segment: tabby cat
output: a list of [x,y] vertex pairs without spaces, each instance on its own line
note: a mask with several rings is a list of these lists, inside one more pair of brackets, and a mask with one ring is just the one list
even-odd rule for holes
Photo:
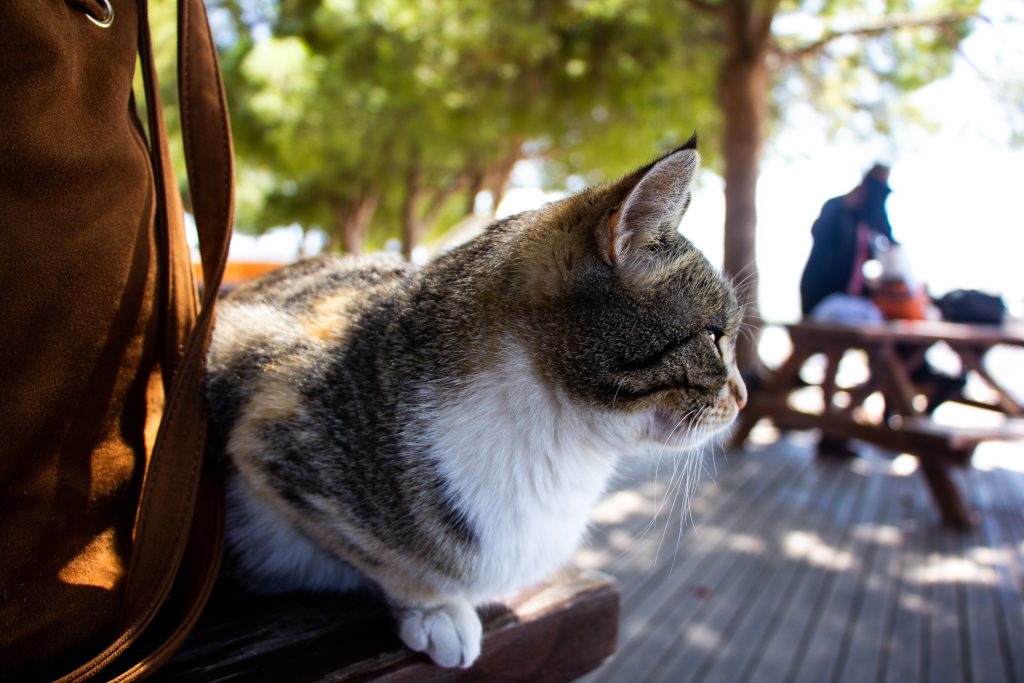
[[482,235],[419,269],[397,261],[323,257],[292,265],[241,288],[223,301],[208,361],[207,389],[214,445],[228,454],[228,558],[255,591],[345,590],[362,585],[377,586],[392,606],[403,642],[443,666],[469,666],[481,652],[481,624],[474,607],[536,582],[568,560],[587,526],[588,514],[612,475],[618,456],[645,442],[684,451],[731,424],[747,397],[732,355],[740,312],[732,288],[678,230],[699,162],[695,139],[625,178],[492,224]]

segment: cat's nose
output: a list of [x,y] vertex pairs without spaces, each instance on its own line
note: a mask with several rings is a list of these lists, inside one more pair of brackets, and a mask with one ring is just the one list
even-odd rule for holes
[[737,376],[730,379],[729,385],[733,397],[736,402],[738,409],[742,409],[746,405],[748,397],[747,390],[742,378]]

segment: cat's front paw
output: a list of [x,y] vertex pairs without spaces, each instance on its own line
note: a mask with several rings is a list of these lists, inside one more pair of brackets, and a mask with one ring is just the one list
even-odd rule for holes
[[426,653],[437,664],[444,667],[469,667],[481,653],[482,625],[476,612],[467,601],[457,601],[429,608],[403,608],[398,611],[401,638],[408,647],[416,651]]

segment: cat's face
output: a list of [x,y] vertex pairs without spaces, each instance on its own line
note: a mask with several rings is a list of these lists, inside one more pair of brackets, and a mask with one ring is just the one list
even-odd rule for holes
[[735,365],[734,349],[741,311],[731,286],[675,227],[689,203],[691,182],[697,166],[696,150],[684,147],[618,183],[579,195],[549,219],[569,223],[562,231],[580,238],[544,247],[560,261],[560,284],[542,305],[546,344],[536,350],[543,365],[572,397],[609,413],[626,415],[638,438],[675,447],[691,447],[732,423],[746,401],[746,390]]

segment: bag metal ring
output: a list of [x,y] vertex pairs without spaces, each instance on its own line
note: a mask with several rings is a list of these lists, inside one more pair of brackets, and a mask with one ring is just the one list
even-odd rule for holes
[[103,28],[107,28],[112,25],[114,18],[114,11],[112,6],[110,0],[98,0],[102,3],[104,12],[102,16],[98,17],[87,11],[85,13],[87,18],[98,27]]

